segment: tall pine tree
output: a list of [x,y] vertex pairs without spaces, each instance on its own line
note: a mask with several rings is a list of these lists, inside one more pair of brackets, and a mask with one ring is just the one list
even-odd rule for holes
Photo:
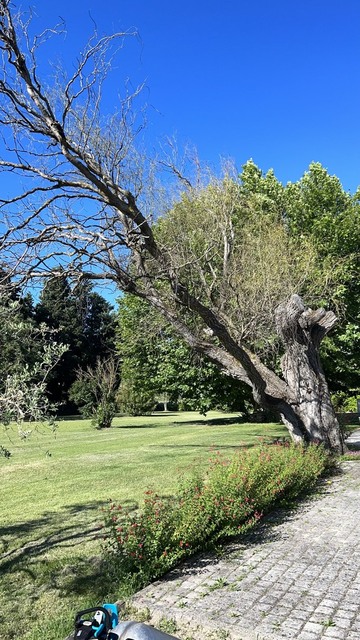
[[85,280],[73,289],[69,280],[63,272],[48,279],[41,293],[40,301],[36,308],[36,321],[44,322],[50,327],[58,330],[58,340],[67,345],[68,349],[49,377],[48,390],[52,400],[61,404],[59,412],[64,414],[75,412],[77,407],[69,400],[69,389],[76,379],[78,371],[94,365],[98,358],[107,358],[114,349],[115,343],[115,320],[112,313],[112,307],[102,296],[92,290],[91,284]]

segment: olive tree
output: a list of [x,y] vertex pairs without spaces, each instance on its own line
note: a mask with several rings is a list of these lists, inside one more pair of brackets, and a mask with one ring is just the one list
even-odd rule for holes
[[[179,203],[164,208],[163,188],[152,178],[154,164],[136,150],[135,137],[141,125],[134,114],[132,96],[125,95],[112,117],[101,116],[102,83],[110,69],[109,61],[124,33],[91,40],[79,57],[76,69],[67,78],[63,72],[51,83],[40,78],[37,60],[39,46],[48,36],[31,37],[31,26],[12,12],[8,0],[0,0],[0,40],[3,68],[0,84],[1,103],[0,114],[5,148],[0,163],[1,171],[18,176],[23,190],[1,201],[4,221],[1,245],[4,260],[35,276],[54,270],[55,260],[74,276],[112,281],[123,290],[148,301],[193,349],[209,358],[228,375],[249,385],[257,403],[278,413],[296,442],[321,441],[331,450],[342,451],[343,443],[319,357],[319,343],[336,322],[335,314],[322,308],[310,309],[302,299],[316,256],[307,242],[290,242],[283,222],[270,207],[267,217],[258,215],[263,210],[261,199],[244,193],[239,182],[226,171],[223,180],[210,179],[204,190],[199,182],[192,183],[168,157],[161,161],[179,180],[183,193]],[[281,372],[269,366],[262,356],[274,339],[273,329],[283,350]]]
[[[21,439],[27,439],[34,430],[45,425],[52,427],[56,426],[54,420],[56,406],[49,401],[46,390],[48,376],[68,348],[56,340],[56,333],[43,324],[37,326],[22,317],[20,301],[11,300],[4,289],[0,286],[0,315],[1,337],[3,341],[10,341],[23,343],[23,348],[21,354],[14,358],[11,366],[3,367],[0,391],[0,424],[6,436],[4,444],[0,446],[0,456],[10,457],[11,453],[6,445],[11,442],[14,430]],[[38,344],[35,355],[31,353],[31,357],[26,359],[27,351],[31,351],[34,342]]]

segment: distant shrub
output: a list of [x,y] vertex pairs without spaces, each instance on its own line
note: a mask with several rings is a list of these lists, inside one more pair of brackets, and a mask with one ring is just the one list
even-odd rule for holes
[[130,380],[122,380],[117,396],[117,403],[121,411],[126,414],[132,416],[149,415],[154,409],[156,405],[155,393],[146,389],[142,389],[140,385],[133,384]]
[[357,400],[360,396],[360,389],[354,389],[347,392],[338,392],[332,395],[332,400],[334,407],[336,411],[345,413],[350,412],[357,413]]
[[83,416],[92,418],[92,425],[99,429],[110,428],[117,409],[116,402],[116,394],[119,384],[119,376],[118,363],[113,357],[107,360],[98,359],[94,367],[89,367],[84,371],[78,371],[77,379],[71,387],[69,397],[78,407]]
[[163,574],[181,560],[206,547],[209,543],[244,532],[261,518],[263,514],[276,505],[292,499],[313,486],[328,464],[328,456],[321,446],[311,446],[305,448],[292,445],[277,444],[272,446],[266,445],[239,452],[231,458],[225,458],[217,452],[212,456],[208,470],[204,474],[194,471],[190,477],[182,481],[174,497],[162,497],[152,491],[146,491],[143,509],[128,513],[122,506],[111,503],[106,512],[105,523],[105,548],[115,562],[120,577],[132,577],[138,588]]

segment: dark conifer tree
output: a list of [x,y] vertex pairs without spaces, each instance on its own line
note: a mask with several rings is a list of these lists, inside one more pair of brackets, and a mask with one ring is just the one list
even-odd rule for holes
[[76,379],[78,371],[86,369],[90,365],[94,365],[97,359],[104,357],[114,349],[115,335],[115,321],[112,315],[112,307],[104,298],[92,290],[91,284],[85,281],[73,289],[68,278],[63,274],[52,276],[46,283],[41,293],[39,304],[36,308],[36,322],[45,322],[49,327],[58,330],[57,339],[68,346],[68,349],[49,377],[48,391],[53,402],[61,403],[59,412],[64,414],[75,412],[77,407],[69,400],[69,389]]

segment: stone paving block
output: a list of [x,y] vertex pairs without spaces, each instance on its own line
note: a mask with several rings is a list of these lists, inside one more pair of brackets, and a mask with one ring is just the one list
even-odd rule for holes
[[347,640],[348,632],[348,631],[344,629],[340,629],[336,627],[328,627],[324,632],[322,637],[329,640]]
[[340,618],[347,619],[351,621],[354,619],[358,610],[358,606],[357,609],[350,609],[350,607],[356,607],[356,605],[349,605],[348,607],[344,608],[345,609],[339,608],[336,612],[336,616]]
[[296,636],[297,640],[318,640],[318,636],[316,634],[306,631],[302,631]]
[[302,609],[293,609],[291,612],[291,616],[290,614],[291,619],[300,620],[301,620],[304,622],[308,620],[309,618],[309,612],[305,611]]
[[305,623],[303,630],[307,632],[313,633],[317,635],[320,635],[323,631],[323,625],[313,622],[310,621]]
[[348,629],[350,628],[352,620],[347,617],[345,618],[341,618],[337,616],[339,615],[334,615],[333,620],[337,628]]
[[360,618],[356,618],[352,623],[351,628],[351,630],[357,631],[359,637],[360,639]]
[[327,597],[325,597],[321,602],[321,606],[324,606],[329,608],[333,610],[337,609],[339,602],[331,599]]
[[302,629],[304,625],[303,621],[299,620],[295,620],[294,619],[290,620],[286,620],[282,623],[281,628],[281,629],[288,630],[291,632],[293,637],[295,637],[295,634],[300,632]]
[[317,607],[312,615],[312,617],[314,617],[322,619],[331,618],[334,614],[334,610],[333,608],[322,606],[318,606],[320,607]]

